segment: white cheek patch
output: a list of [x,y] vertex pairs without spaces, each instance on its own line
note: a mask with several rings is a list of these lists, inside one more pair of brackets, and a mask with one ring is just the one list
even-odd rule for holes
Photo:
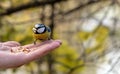
[[43,33],[45,29],[44,27],[42,28],[40,28],[36,31],[39,33]]
[[41,25],[37,24],[36,23],[35,28],[37,28]]

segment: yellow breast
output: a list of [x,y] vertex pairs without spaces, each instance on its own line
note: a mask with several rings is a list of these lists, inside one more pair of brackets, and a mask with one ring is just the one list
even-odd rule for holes
[[50,38],[50,33],[48,32],[46,32],[42,34],[34,34],[35,39],[38,39],[43,41],[48,40],[49,36]]

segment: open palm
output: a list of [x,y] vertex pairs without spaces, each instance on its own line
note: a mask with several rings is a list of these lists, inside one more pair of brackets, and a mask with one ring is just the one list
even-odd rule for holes
[[25,64],[30,62],[36,59],[45,55],[56,48],[60,46],[61,42],[62,41],[56,40],[50,40],[48,41],[44,41],[46,42],[39,43],[35,45],[34,44],[30,44],[22,46],[17,42],[13,41],[3,42],[5,43],[0,43],[0,68],[13,68],[18,67]]

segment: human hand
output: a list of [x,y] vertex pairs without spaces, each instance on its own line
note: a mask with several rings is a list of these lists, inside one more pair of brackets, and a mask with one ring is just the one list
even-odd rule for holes
[[38,58],[39,58],[47,54],[48,53],[61,45],[61,41],[57,40],[51,40],[47,41],[44,42],[40,43],[39,43],[35,45],[34,44],[30,44],[22,46],[21,47],[19,43],[14,41],[10,41],[2,43],[0,43],[0,67],[1,69],[10,68],[15,68],[23,65],[37,59]]

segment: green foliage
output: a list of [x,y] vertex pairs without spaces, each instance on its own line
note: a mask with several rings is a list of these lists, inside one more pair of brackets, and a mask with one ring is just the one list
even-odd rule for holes
[[109,29],[108,28],[104,26],[100,26],[97,30],[93,30],[93,32],[87,32],[81,31],[77,34],[78,38],[78,40],[79,40],[84,43],[87,43],[87,46],[85,46],[86,50],[85,48],[87,54],[94,51],[95,50],[101,50],[105,48],[103,48],[104,46],[105,41],[107,38],[109,33]]
[[92,33],[83,31],[80,31],[80,33],[79,31],[77,35],[78,37],[79,38],[83,41],[87,40],[91,35],[92,37]]
[[31,27],[26,25],[24,29],[23,25],[13,25],[15,26],[9,25],[4,25],[1,29],[1,34],[0,32],[1,36],[1,41],[5,41],[12,40],[17,41],[23,44],[25,44],[33,42],[32,30]]
[[[69,69],[71,69],[77,66],[85,64],[84,63],[82,60],[80,61],[75,60],[78,58],[79,54],[80,53],[77,53],[76,49],[73,48],[68,45],[67,42],[63,41],[63,43],[61,47],[56,50],[55,49],[54,55],[56,66],[55,70],[56,69],[59,71],[64,73],[65,72],[69,71]],[[80,70],[79,71],[84,68],[82,67],[84,66],[80,67]]]
[[17,26],[16,27],[16,33],[14,37],[15,41],[18,41],[23,44],[27,44],[33,42],[33,39],[32,32],[33,34],[32,29],[31,27],[33,26],[25,25],[23,29],[23,25],[19,25]]
[[[109,32],[109,29],[108,28],[104,26],[100,26],[98,30],[96,31],[95,36],[96,41],[100,43],[104,41],[108,36]],[[94,36],[94,33],[93,34]]]
[[1,37],[1,41],[4,41],[11,40],[12,34],[16,33],[15,32],[15,31],[14,27],[12,27],[9,25],[5,25],[1,27],[1,32],[0,30]]

